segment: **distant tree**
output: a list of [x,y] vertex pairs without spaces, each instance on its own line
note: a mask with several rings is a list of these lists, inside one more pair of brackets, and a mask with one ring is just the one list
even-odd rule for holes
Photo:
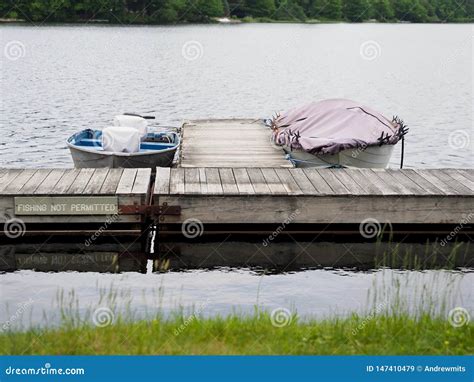
[[372,13],[373,17],[380,21],[386,21],[391,20],[395,17],[394,11],[392,5],[389,0],[373,0],[372,7]]
[[332,20],[340,20],[342,17],[342,0],[313,0],[312,4],[310,5],[309,14],[311,17],[322,18]]
[[146,10],[149,21],[155,23],[164,24],[173,23],[179,21],[181,13],[185,9],[186,5],[186,0],[151,0],[148,4]]
[[230,17],[230,9],[229,4],[227,0],[223,0],[222,2],[223,4],[224,16],[229,17]]
[[371,5],[368,0],[344,0],[343,7],[343,16],[348,20],[352,22],[361,22],[370,18],[371,12]]
[[298,20],[303,21],[306,19],[306,15],[303,9],[296,0],[280,0],[277,5],[276,11],[274,15],[275,19],[280,20],[287,20],[289,21],[294,20]]
[[245,0],[244,4],[244,8],[247,15],[255,17],[268,17],[272,16],[276,9],[275,2],[274,0]]
[[204,22],[209,20],[209,18],[214,17],[223,16],[224,12],[224,8],[222,0],[187,0],[185,5],[186,11],[186,20],[193,22]]
[[402,21],[417,22],[425,22],[428,18],[428,14],[426,8],[421,4],[419,0],[394,0],[394,7],[395,15],[397,19]]

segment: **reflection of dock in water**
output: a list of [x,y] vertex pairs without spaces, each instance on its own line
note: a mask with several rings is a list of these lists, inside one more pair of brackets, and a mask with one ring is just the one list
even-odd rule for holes
[[294,241],[284,240],[265,244],[261,241],[241,241],[230,235],[228,240],[184,241],[174,240],[162,241],[157,245],[155,254],[148,254],[142,251],[141,243],[104,243],[87,246],[82,243],[63,243],[0,245],[0,272],[13,272],[19,270],[32,270],[40,272],[92,272],[111,273],[134,272],[147,273],[147,261],[153,259],[153,267],[148,267],[148,272],[179,271],[198,269],[231,268],[243,268],[261,270],[271,273],[294,272],[318,268],[348,268],[358,270],[367,270],[383,267],[410,269],[425,269],[474,267],[474,247],[471,242],[441,244],[437,241],[426,243],[374,242],[376,243],[319,241],[302,240]]
[[154,260],[154,271],[197,269],[209,269],[221,267],[266,269],[272,272],[291,272],[314,268],[350,268],[364,270],[377,268],[382,266],[396,268],[421,269],[465,267],[474,267],[474,249],[470,243],[460,243],[441,246],[439,242],[427,243],[345,243],[323,242],[279,242],[265,246],[260,242],[215,241],[195,243],[185,242],[169,242],[160,244],[160,257]]
[[145,253],[140,251],[140,243],[129,246],[114,244],[99,244],[89,248],[82,244],[72,243],[56,243],[42,245],[36,244],[0,245],[0,272],[12,272],[18,270],[33,270],[43,272],[61,272],[66,271],[89,272],[117,273],[124,272],[146,272],[146,265],[147,259]]

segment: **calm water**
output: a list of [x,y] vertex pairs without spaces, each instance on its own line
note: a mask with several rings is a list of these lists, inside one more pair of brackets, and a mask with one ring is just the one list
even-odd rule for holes
[[[242,243],[228,242],[202,243],[169,251],[166,258],[151,260],[137,250],[140,246],[129,243],[96,245],[86,248],[79,243],[36,243],[16,245],[0,245],[0,282],[1,288],[0,323],[10,323],[12,328],[27,327],[31,324],[50,325],[60,322],[60,306],[67,308],[78,300],[77,312],[84,318],[99,308],[123,312],[130,306],[135,318],[146,318],[159,313],[168,314],[181,310],[189,313],[194,309],[204,316],[225,315],[235,312],[253,314],[256,305],[269,311],[282,308],[297,312],[301,317],[327,317],[355,312],[367,313],[371,306],[389,308],[397,302],[393,299],[398,295],[402,306],[415,313],[420,307],[440,309],[446,303],[446,312],[457,306],[474,311],[474,299],[472,287],[474,281],[473,263],[474,257],[470,244],[458,249],[456,261],[450,265],[450,270],[438,269],[447,266],[450,250],[434,242],[428,251],[423,244],[384,244],[305,242],[277,243],[265,248],[259,243]],[[375,267],[374,254],[392,253],[387,249],[397,247],[396,254],[384,263],[393,265],[394,269]],[[406,252],[412,260],[416,256],[420,261],[417,270],[399,270],[395,269],[407,263],[403,259]],[[374,292],[378,296],[374,304]]]
[[[473,138],[472,133],[472,25],[356,25],[336,24],[331,25],[261,25],[149,27],[67,26],[35,27],[0,25],[2,56],[0,151],[0,166],[73,166],[64,140],[74,132],[87,127],[100,128],[109,125],[113,116],[124,111],[155,114],[160,124],[179,125],[184,119],[208,117],[263,117],[308,101],[340,97],[355,99],[372,106],[389,116],[400,115],[411,128],[408,138],[406,165],[410,167],[472,167]],[[393,166],[399,162],[398,152],[393,155]]]
[[[259,25],[152,27],[52,26],[38,28],[9,25],[0,26],[1,49],[0,166],[17,167],[71,167],[72,163],[64,140],[78,129],[107,127],[115,114],[130,112],[154,114],[160,124],[177,126],[185,119],[211,117],[263,117],[308,101],[340,97],[355,99],[372,106],[389,116],[397,114],[410,126],[405,161],[407,167],[473,167],[472,82],[472,27],[468,25],[335,25]],[[56,322],[59,316],[55,299],[61,289],[67,294],[74,290],[81,303],[81,311],[109,304],[99,297],[112,287],[123,294],[118,303],[126,306],[127,300],[142,317],[161,309],[168,312],[178,307],[204,306],[203,315],[226,314],[233,311],[252,312],[256,303],[268,309],[282,307],[297,311],[301,314],[321,316],[365,309],[369,291],[383,279],[390,287],[394,277],[399,277],[411,307],[418,305],[408,296],[427,284],[434,295],[433,300],[441,302],[448,287],[457,292],[450,300],[450,307],[460,305],[472,311],[474,307],[472,267],[452,272],[431,270],[410,271],[331,268],[306,268],[266,275],[242,264],[230,268],[219,265],[185,271],[174,269],[167,273],[154,272],[153,261],[145,259],[115,268],[114,251],[88,262],[79,257],[44,256],[41,244],[10,266],[11,254],[3,252],[0,262],[11,271],[0,275],[0,322],[19,317],[15,324],[44,322],[43,312],[47,314],[49,323]],[[352,256],[353,247],[346,245],[338,249],[340,256]],[[399,154],[396,150],[392,165],[397,166]],[[96,266],[104,261],[105,269]]]

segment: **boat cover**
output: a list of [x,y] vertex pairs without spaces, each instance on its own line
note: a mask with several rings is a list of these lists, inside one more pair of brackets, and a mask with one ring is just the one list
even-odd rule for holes
[[119,126],[135,128],[139,131],[142,142],[146,137],[148,132],[147,127],[148,123],[144,118],[136,116],[126,115],[119,115],[114,117],[114,126]]
[[106,128],[102,132],[102,146],[104,151],[113,152],[119,152],[132,153],[139,152],[140,148],[140,141],[141,143],[140,133],[137,129],[132,127],[116,126],[111,126]]
[[341,99],[333,99],[319,102],[314,102],[294,109],[277,116],[272,121],[272,127],[274,131],[273,140],[280,145],[285,145],[293,149],[302,149],[313,154],[336,154],[342,150],[387,144],[394,145],[401,139],[406,132],[403,122],[396,117],[391,121],[376,111],[357,102]]

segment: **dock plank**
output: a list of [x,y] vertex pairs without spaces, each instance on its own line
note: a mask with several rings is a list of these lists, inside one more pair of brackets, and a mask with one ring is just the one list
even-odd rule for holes
[[219,170],[219,174],[220,176],[224,194],[238,194],[239,192],[233,172],[231,168],[220,168]]
[[37,195],[45,194],[47,195],[52,194],[55,187],[64,174],[66,170],[62,169],[54,169],[50,171],[50,172],[38,186],[34,192],[34,194],[39,194]]
[[184,169],[182,168],[172,168],[171,170],[170,187],[170,194],[184,194],[185,190],[185,176]]
[[423,189],[417,184],[404,174],[404,172],[399,170],[387,170],[386,173],[392,176],[394,180],[394,182],[398,182],[398,183],[403,185],[408,192],[409,194],[414,195],[423,194]]
[[402,173],[415,183],[422,189],[423,189],[426,194],[431,195],[445,195],[447,194],[438,188],[433,184],[427,180],[414,170],[410,169],[405,169]]
[[431,183],[436,187],[442,191],[447,195],[457,195],[459,194],[457,190],[450,185],[446,183],[434,173],[430,171],[426,170],[420,170],[416,169],[418,170],[414,170],[417,174],[424,178]]
[[240,194],[255,194],[255,191],[251,183],[251,181],[246,169],[244,168],[235,168],[234,167],[233,172],[237,185]]
[[10,183],[24,171],[21,169],[10,169],[12,170],[8,170],[6,174],[2,177],[0,184],[0,195]]
[[352,195],[360,195],[365,194],[364,190],[353,178],[348,175],[347,170],[343,169],[328,169],[344,186]]
[[217,168],[206,168],[205,171],[207,183],[207,190],[208,194],[214,195],[219,194],[223,194],[223,190],[220,177],[219,172]]
[[5,194],[18,194],[21,189],[34,174],[37,170],[31,169],[25,169],[8,184],[5,188],[2,193]]
[[205,170],[205,168],[199,168],[200,183],[201,189],[201,193],[203,194],[207,194],[208,192],[207,178]]
[[276,195],[287,195],[288,193],[277,174],[273,168],[262,168],[261,170],[266,182],[266,183],[270,190],[271,194]]
[[467,176],[464,176],[464,174],[457,170],[451,169],[445,169],[440,171],[445,174],[447,176],[455,180],[455,182],[456,182],[461,185],[460,189],[465,193],[474,192],[474,182],[470,180]]
[[200,181],[199,170],[196,168],[185,168],[185,193],[188,194],[199,194],[200,192]]
[[35,191],[39,186],[45,179],[49,174],[51,171],[51,169],[38,169],[34,174],[25,184],[18,193],[23,194],[33,194]]
[[344,186],[344,185],[334,173],[329,169],[315,169],[326,182],[330,187],[332,190],[334,194],[341,195],[348,195],[352,193]]
[[458,169],[457,171],[470,180],[474,182],[474,169]]
[[110,169],[104,182],[100,190],[100,194],[107,195],[107,194],[112,195],[114,195],[116,191],[122,175],[123,171],[123,169],[117,168],[114,168]]
[[326,181],[316,169],[307,168],[303,169],[303,170],[305,174],[320,195],[332,195],[335,193]]
[[398,181],[395,181],[395,178],[388,172],[385,170],[376,169],[372,170],[382,181],[386,186],[392,190],[395,194],[400,195],[408,195],[412,194],[412,193],[409,187],[407,187],[402,183]]
[[51,193],[55,195],[66,194],[68,193],[68,191],[75,180],[80,173],[80,169],[68,169],[70,170],[65,170],[63,174],[59,180],[51,191]]
[[270,188],[268,186],[261,170],[262,169],[256,168],[248,168],[247,171],[248,174],[254,190],[257,195],[267,195],[271,194]]
[[383,191],[373,183],[372,179],[370,179],[360,171],[357,169],[346,170],[347,175],[351,177],[363,190],[363,193],[367,195],[383,195]]
[[280,179],[280,180],[282,184],[290,195],[301,195],[304,193],[303,192],[300,188],[288,169],[284,168],[278,168],[280,169],[275,169],[275,171]]
[[90,179],[83,191],[83,194],[93,195],[94,194],[99,194],[102,186],[103,185],[109,171],[109,169],[107,168],[99,168],[95,169],[93,174]]
[[122,173],[119,183],[116,190],[116,194],[121,195],[128,195],[132,194],[132,191],[135,180],[137,173],[137,169],[127,168],[125,168]]
[[170,181],[171,169],[166,167],[157,167],[156,170],[155,186],[154,193],[156,195],[165,195],[169,194],[170,190]]
[[307,177],[302,168],[294,168],[294,169],[290,169],[289,171],[291,175],[302,192],[303,194],[308,195],[316,195],[319,193],[318,192],[311,182]]
[[151,168],[139,168],[136,175],[132,190],[132,194],[141,195],[147,195],[149,190],[151,174]]
[[386,183],[386,181],[382,178],[378,176],[376,172],[371,169],[359,169],[356,171],[359,171],[361,175],[365,177],[367,180],[369,182],[375,186],[379,189],[382,195],[398,195],[398,193],[394,187],[390,183]]
[[285,157],[284,149],[275,148],[270,142],[271,136],[271,131],[260,119],[247,119],[233,120],[224,119],[220,120],[199,120],[186,122],[182,128],[183,136],[179,166],[186,168],[192,167],[223,168],[236,168],[259,167],[278,168],[282,167],[289,168],[294,167]]

